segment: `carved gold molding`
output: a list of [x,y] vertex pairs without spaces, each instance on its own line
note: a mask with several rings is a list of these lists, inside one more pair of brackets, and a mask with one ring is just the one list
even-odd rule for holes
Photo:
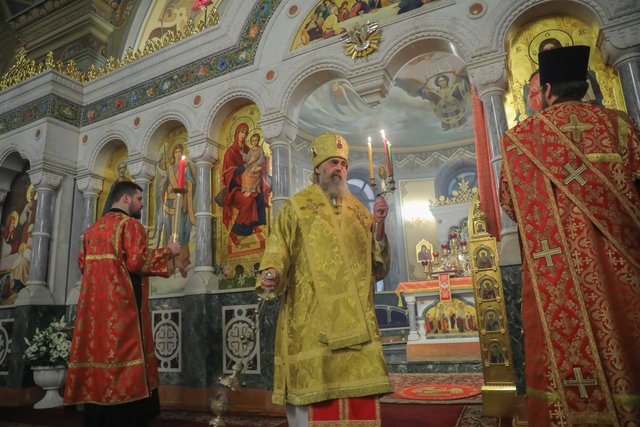
[[469,182],[462,178],[459,183],[459,190],[453,190],[451,193],[451,197],[448,198],[442,195],[436,200],[429,200],[430,207],[440,207],[453,205],[467,203],[472,201],[477,195],[478,191],[477,187],[470,188]]
[[149,40],[143,46],[142,50],[127,49],[122,59],[109,57],[104,65],[98,69],[93,63],[85,73],[78,70],[75,61],[71,60],[65,64],[61,61],[54,60],[53,52],[49,52],[43,62],[36,61],[27,57],[27,52],[24,48],[20,48],[16,56],[16,62],[0,79],[0,91],[7,89],[43,72],[54,70],[66,75],[84,84],[99,77],[109,73],[141,58],[156,52],[186,38],[197,34],[219,23],[219,16],[215,7],[204,20],[195,25],[192,20],[188,20],[183,31],[167,31],[161,38]]

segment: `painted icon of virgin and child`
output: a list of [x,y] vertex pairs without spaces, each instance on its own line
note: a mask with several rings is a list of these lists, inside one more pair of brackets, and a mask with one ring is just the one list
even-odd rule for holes
[[223,188],[216,197],[216,201],[223,209],[223,223],[230,229],[229,237],[236,246],[240,244],[240,236],[247,236],[260,231],[259,227],[266,224],[266,210],[268,206],[268,197],[271,190],[269,183],[267,158],[260,144],[261,138],[258,133],[253,133],[249,139],[249,147],[246,142],[249,134],[249,126],[245,123],[241,123],[235,127],[233,143],[225,150],[221,175]]

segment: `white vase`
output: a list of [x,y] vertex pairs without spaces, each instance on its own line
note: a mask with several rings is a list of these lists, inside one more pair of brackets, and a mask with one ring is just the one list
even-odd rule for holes
[[34,406],[35,409],[43,409],[63,406],[63,400],[58,390],[64,385],[66,377],[66,366],[60,366],[50,367],[46,366],[32,366],[34,382],[43,389],[46,391],[45,396],[38,402]]

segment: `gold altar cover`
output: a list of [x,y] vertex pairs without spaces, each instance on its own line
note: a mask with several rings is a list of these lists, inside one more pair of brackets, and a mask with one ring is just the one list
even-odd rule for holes
[[372,218],[370,214],[356,198],[348,194],[335,207],[320,186],[315,184],[298,193],[283,206],[277,218],[260,266],[261,270],[273,267],[281,273],[281,279],[274,291],[285,298],[281,306],[277,327],[273,403],[303,405],[325,400],[385,393],[393,391],[388,376],[374,310],[373,292],[375,281],[383,278],[388,270],[389,261],[388,244],[382,252],[371,233]]

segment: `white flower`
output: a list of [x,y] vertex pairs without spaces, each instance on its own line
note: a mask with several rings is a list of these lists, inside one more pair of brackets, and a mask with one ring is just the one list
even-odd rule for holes
[[29,361],[31,365],[37,366],[56,365],[66,365],[68,361],[70,345],[71,345],[71,327],[64,321],[64,315],[60,320],[51,322],[43,331],[36,327],[34,335],[30,340],[25,337],[26,348],[23,355],[24,359]]

